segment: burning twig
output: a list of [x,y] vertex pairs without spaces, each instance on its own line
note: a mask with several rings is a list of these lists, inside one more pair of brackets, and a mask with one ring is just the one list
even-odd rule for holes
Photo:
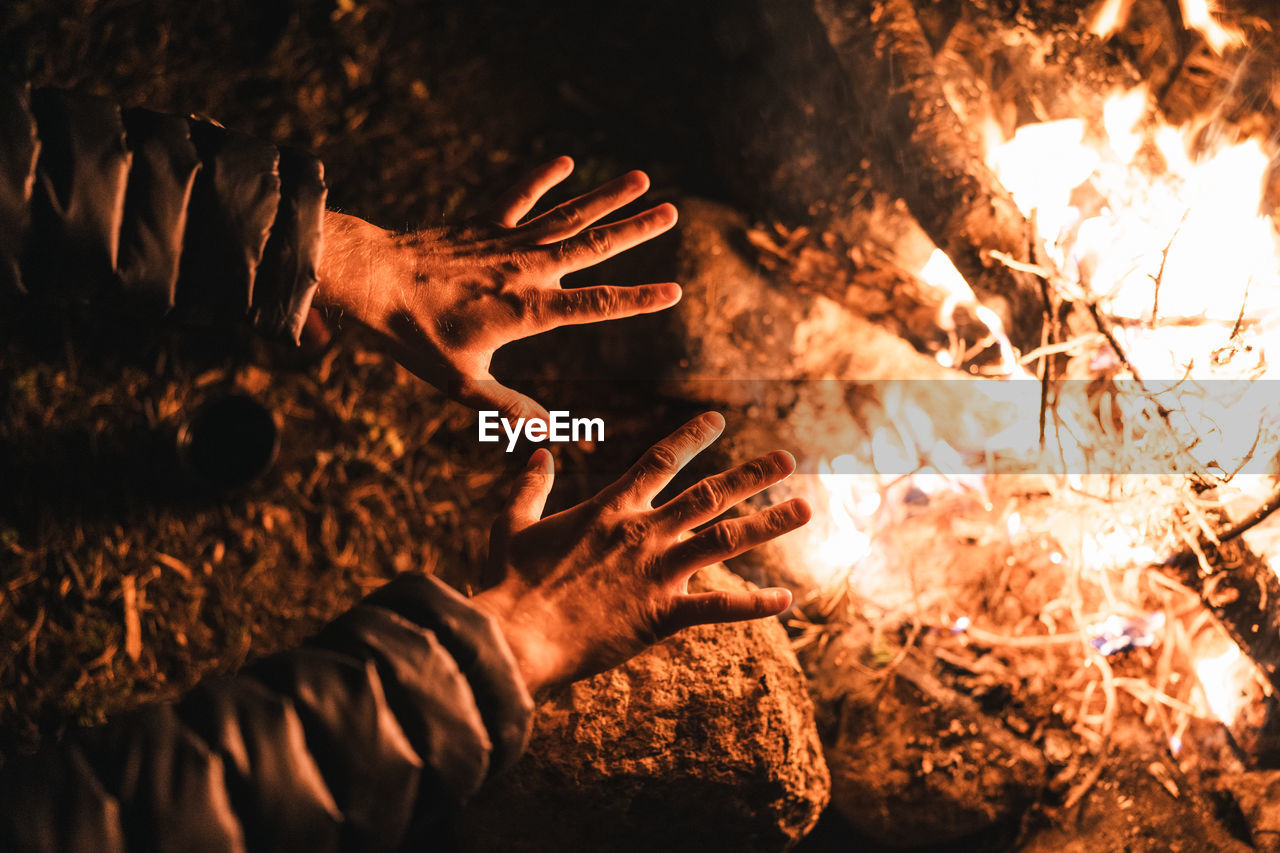
[[1275,690],[1280,690],[1280,581],[1266,561],[1253,553],[1239,538],[1240,534],[1258,523],[1273,511],[1279,498],[1273,496],[1249,518],[1225,531],[1216,544],[1203,540],[1167,561],[1163,568],[1184,585],[1199,590],[1200,597],[1236,643],[1256,664]]
[[1190,213],[1190,209],[1186,209],[1177,227],[1164,247],[1161,253],[1161,261],[1157,272],[1153,279],[1153,292],[1151,322],[1153,328],[1157,322],[1160,291],[1163,281],[1169,255],[1178,236]]
[[1231,525],[1216,535],[1219,543],[1230,542],[1268,518],[1280,508],[1280,489],[1270,495],[1256,510],[1247,517]]

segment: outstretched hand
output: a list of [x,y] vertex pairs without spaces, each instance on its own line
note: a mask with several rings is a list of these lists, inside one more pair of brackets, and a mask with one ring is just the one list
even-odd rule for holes
[[553,481],[553,457],[544,449],[536,450],[520,478],[506,512],[493,529],[490,560],[503,579],[472,601],[494,617],[513,651],[530,691],[574,681],[613,667],[680,629],[697,624],[745,620],[779,614],[791,604],[791,594],[784,589],[688,594],[687,582],[698,569],[730,558],[807,523],[811,510],[803,500],[793,499],[744,517],[723,520],[687,536],[696,527],[713,520],[740,502],[792,474],[795,459],[779,450],[703,480],[655,509],[651,501],[691,459],[720,435],[725,419],[716,412],[698,416],[650,449],[624,476],[589,501],[540,520]]
[[502,196],[487,213],[464,224],[399,234],[386,231],[354,217],[331,212],[326,216],[326,259],[317,303],[347,314],[382,334],[401,363],[454,398],[477,409],[496,409],[505,417],[547,418],[547,411],[532,399],[497,382],[489,370],[494,352],[508,343],[565,325],[595,322],[657,311],[677,303],[681,290],[675,283],[562,289],[561,276],[587,268],[663,233],[676,223],[676,208],[667,203],[606,226],[594,223],[641,196],[650,186],[646,174],[635,170],[522,223],[541,198],[572,172],[573,162],[564,156],[541,166]]

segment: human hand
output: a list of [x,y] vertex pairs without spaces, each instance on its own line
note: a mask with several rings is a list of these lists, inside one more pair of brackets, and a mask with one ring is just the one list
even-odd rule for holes
[[397,234],[333,211],[326,215],[326,259],[316,303],[349,315],[381,334],[402,364],[455,399],[478,409],[494,409],[507,418],[547,418],[546,410],[530,398],[498,383],[489,371],[493,353],[507,343],[565,325],[595,322],[661,310],[677,303],[681,294],[675,283],[562,289],[560,277],[589,267],[665,232],[676,223],[676,208],[666,203],[615,223],[592,227],[597,221],[639,197],[649,188],[648,176],[635,170],[522,223],[539,200],[572,172],[573,162],[562,156],[538,168],[503,195],[488,212],[464,224]]
[[746,498],[791,475],[796,461],[784,451],[771,453],[703,480],[655,509],[652,501],[686,463],[722,433],[724,418],[712,412],[695,418],[651,448],[623,477],[588,501],[539,521],[553,481],[553,457],[544,449],[536,450],[520,477],[509,506],[492,531],[490,562],[503,575],[499,584],[473,597],[473,603],[495,617],[516,658],[530,692],[570,682],[609,669],[684,627],[706,623],[737,621],[776,615],[790,606],[791,594],[785,589],[688,594],[687,582],[698,569],[730,558],[807,523],[811,509],[803,500],[793,499],[741,518],[723,520],[686,537],[695,527],[712,520]]

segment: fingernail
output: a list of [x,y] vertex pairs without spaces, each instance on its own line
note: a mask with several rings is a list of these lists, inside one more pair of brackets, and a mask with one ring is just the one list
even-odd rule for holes
[[796,470],[796,460],[790,452],[783,450],[773,452],[772,456],[774,463],[788,476]]
[[539,448],[534,451],[529,460],[527,466],[529,470],[546,467],[550,461],[551,455],[545,448]]
[[682,297],[682,289],[679,284],[673,283],[666,283],[659,286],[659,295],[662,301],[676,302]]
[[789,607],[792,601],[792,595],[789,590],[781,588],[769,589],[772,607],[779,611],[784,610]]
[[710,412],[705,415],[706,420],[712,428],[718,432],[724,429],[726,424],[723,415],[717,412]]

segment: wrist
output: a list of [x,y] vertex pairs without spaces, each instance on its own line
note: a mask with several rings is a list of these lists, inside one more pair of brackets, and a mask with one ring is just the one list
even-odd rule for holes
[[480,593],[471,598],[471,603],[494,621],[506,643],[518,670],[530,694],[535,695],[552,683],[548,671],[549,658],[547,644],[536,632],[528,630],[527,620],[517,617],[514,599],[501,585]]
[[326,211],[324,222],[324,255],[320,270],[320,282],[314,304],[332,319],[351,319],[380,330],[390,312],[388,296],[393,290],[386,285],[396,256],[391,233],[360,218],[332,211]]

